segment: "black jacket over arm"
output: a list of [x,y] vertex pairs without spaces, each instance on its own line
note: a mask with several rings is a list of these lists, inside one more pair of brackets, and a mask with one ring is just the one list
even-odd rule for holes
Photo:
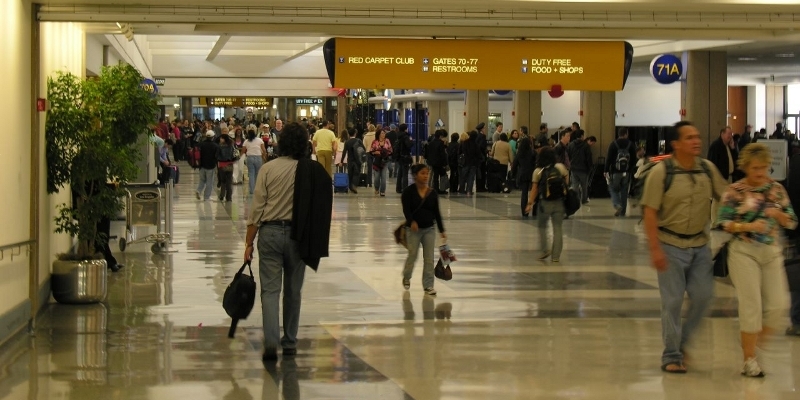
[[[724,179],[728,180],[730,175],[729,170],[729,161],[725,145],[720,137],[709,146],[707,159],[715,165]],[[738,153],[735,148],[730,150],[734,167],[734,178],[737,178],[738,172],[736,167],[736,163],[738,158]]]
[[320,259],[329,255],[329,245],[333,195],[331,178],[319,163],[310,159],[298,159],[295,182],[293,207],[291,239],[298,242],[301,258],[307,265],[316,271],[320,263]]

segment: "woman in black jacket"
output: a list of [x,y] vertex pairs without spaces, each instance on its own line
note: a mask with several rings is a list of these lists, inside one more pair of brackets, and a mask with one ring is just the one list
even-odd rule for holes
[[483,156],[478,143],[478,134],[476,130],[469,133],[469,138],[461,143],[459,157],[464,156],[463,165],[461,168],[459,187],[459,192],[463,194],[473,195],[472,191],[475,181],[478,168],[483,160]]
[[525,211],[532,182],[532,176],[535,169],[536,161],[536,152],[533,151],[532,142],[529,137],[523,137],[518,142],[517,154],[512,166],[512,174],[516,176],[516,183],[521,192],[521,210],[523,218],[530,215]]
[[460,135],[457,133],[453,133],[450,137],[451,140],[447,147],[448,163],[450,171],[449,181],[450,185],[449,189],[452,194],[458,191],[459,177],[459,168],[458,164],[459,150],[459,139]]
[[414,177],[415,184],[410,185],[403,190],[401,201],[406,222],[406,241],[408,253],[403,272],[403,286],[407,291],[410,287],[410,282],[420,245],[423,247],[423,267],[422,282],[425,294],[432,296],[437,295],[434,286],[434,266],[433,262],[436,245],[435,224],[438,228],[442,238],[447,239],[440,211],[437,193],[428,186],[428,181],[430,173],[429,167],[421,163],[411,167],[411,172]]
[[447,136],[447,130],[441,129],[436,131],[433,138],[428,146],[427,153],[428,163],[431,167],[433,171],[433,189],[439,194],[447,194],[447,188],[441,185],[441,178],[447,176],[448,156],[445,141]]

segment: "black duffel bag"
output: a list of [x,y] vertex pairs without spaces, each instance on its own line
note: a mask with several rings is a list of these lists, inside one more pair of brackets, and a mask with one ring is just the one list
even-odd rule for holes
[[[233,338],[239,320],[247,318],[253,308],[256,294],[256,285],[251,267],[251,262],[247,261],[234,276],[232,281],[226,289],[223,298],[223,307],[232,320],[228,335],[229,338]],[[243,274],[246,266],[249,271],[249,275]]]

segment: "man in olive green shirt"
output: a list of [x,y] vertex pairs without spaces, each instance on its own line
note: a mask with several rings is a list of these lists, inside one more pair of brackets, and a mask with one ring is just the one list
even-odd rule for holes
[[[646,178],[644,192],[641,202],[644,208],[644,221],[652,263],[657,271],[661,302],[662,336],[665,348],[662,355],[662,370],[671,373],[685,373],[684,350],[690,335],[703,318],[713,299],[713,276],[712,257],[708,242],[711,205],[711,198],[719,199],[727,188],[727,183],[712,163],[699,157],[702,145],[698,130],[688,122],[683,121],[674,125],[670,132],[673,151],[671,158],[663,160],[654,166]],[[684,293],[688,293],[691,303],[686,315],[686,322],[682,323],[681,315]],[[668,178],[672,180],[668,187],[664,187]]]
[[317,160],[324,168],[332,178],[333,176],[333,154],[337,153],[338,141],[333,130],[335,126],[332,121],[328,121],[325,128],[317,130],[313,137],[312,141]]

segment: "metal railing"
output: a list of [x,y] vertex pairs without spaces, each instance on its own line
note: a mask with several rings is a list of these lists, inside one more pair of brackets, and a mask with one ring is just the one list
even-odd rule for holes
[[34,240],[29,240],[27,241],[0,246],[0,261],[4,260],[8,251],[10,254],[10,258],[13,262],[14,257],[18,257],[22,255],[23,247],[26,251],[26,255],[30,253],[31,246],[37,242]]

